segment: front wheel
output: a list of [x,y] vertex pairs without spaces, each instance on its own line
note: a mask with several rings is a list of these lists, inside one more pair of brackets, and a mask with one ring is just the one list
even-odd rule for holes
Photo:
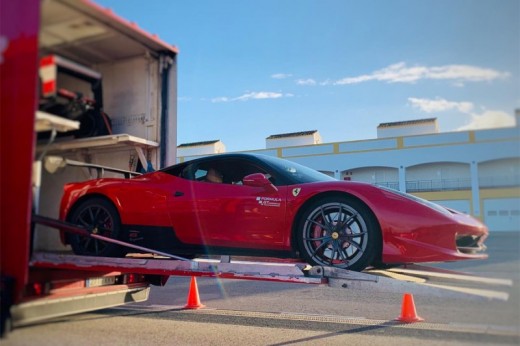
[[309,205],[301,215],[295,230],[297,242],[300,252],[306,261],[313,265],[330,266],[357,271],[363,270],[373,262],[381,251],[381,232],[377,221],[368,207],[361,202],[353,198],[340,196],[332,197],[323,197]]
[[[121,225],[120,218],[117,209],[107,200],[100,198],[91,198],[83,201],[75,208],[68,218],[69,222],[79,225],[91,230],[93,234],[97,234],[106,237],[116,239],[120,236]],[[124,256],[124,249],[118,245],[90,237],[86,237],[75,234],[69,235],[69,241],[74,253],[78,255],[97,256],[107,256],[111,257]]]

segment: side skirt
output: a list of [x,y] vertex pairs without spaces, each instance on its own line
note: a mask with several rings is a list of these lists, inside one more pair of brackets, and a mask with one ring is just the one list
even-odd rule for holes
[[284,258],[298,258],[297,254],[291,251],[268,250],[262,249],[205,246],[189,244],[183,243],[175,234],[175,230],[169,227],[153,226],[129,225],[123,225],[121,240],[137,245],[164,252],[169,252],[173,254],[186,255],[223,255],[246,256],[271,257]]

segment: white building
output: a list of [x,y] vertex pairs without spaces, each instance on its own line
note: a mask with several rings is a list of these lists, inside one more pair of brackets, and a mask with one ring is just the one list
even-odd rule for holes
[[379,124],[377,128],[377,138],[384,138],[404,136],[424,134],[428,134],[439,133],[439,129],[436,117],[435,118],[422,119],[406,121],[383,123]]
[[[273,147],[251,152],[281,157],[310,167],[342,180],[360,181],[389,187],[421,197],[472,215],[484,221],[492,231],[520,231],[520,127],[516,127],[482,130],[395,136],[366,140],[290,146]],[[179,156],[179,162],[196,158]],[[413,132],[413,127],[408,130]]]
[[177,146],[177,156],[190,156],[205,155],[223,153],[225,152],[225,145],[219,140],[210,140],[212,141],[207,141],[182,144]]
[[322,144],[320,133],[316,130],[311,130],[313,131],[308,131],[289,133],[272,135],[266,138],[266,148],[289,147],[307,145],[318,144]]

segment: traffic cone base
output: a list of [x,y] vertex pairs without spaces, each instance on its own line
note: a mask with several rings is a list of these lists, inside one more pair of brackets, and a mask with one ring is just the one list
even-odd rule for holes
[[187,303],[184,307],[184,309],[197,309],[205,307],[200,301],[196,279],[195,277],[191,277],[190,287],[187,299]]
[[405,293],[403,297],[402,307],[401,311],[401,315],[395,320],[397,320],[404,323],[410,323],[424,321],[424,319],[418,316],[416,310],[412,294],[408,293]]

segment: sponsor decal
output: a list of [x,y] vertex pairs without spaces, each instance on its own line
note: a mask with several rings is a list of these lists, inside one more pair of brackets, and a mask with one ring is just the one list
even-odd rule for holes
[[293,196],[296,197],[298,196],[301,190],[301,188],[294,188],[292,191]]
[[259,205],[263,206],[272,207],[280,207],[281,205],[281,198],[275,197],[257,197],[256,199]]

